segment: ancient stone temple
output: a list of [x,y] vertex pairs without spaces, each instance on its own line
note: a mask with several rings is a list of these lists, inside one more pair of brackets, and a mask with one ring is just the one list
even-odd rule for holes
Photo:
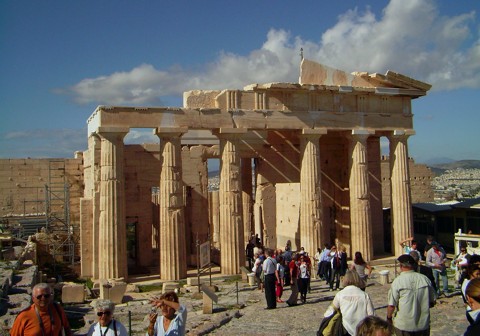
[[[384,75],[363,73],[349,74],[303,59],[299,83],[252,84],[240,90],[185,91],[183,108],[99,106],[88,120],[88,149],[84,154],[85,193],[80,203],[81,213],[82,275],[97,278],[127,277],[131,267],[159,267],[161,279],[180,279],[186,276],[187,267],[196,264],[196,245],[209,239],[219,254],[222,274],[237,274],[245,263],[245,245],[251,234],[258,234],[267,247],[283,247],[289,239],[295,251],[303,247],[312,254],[325,243],[337,241],[346,246],[349,255],[360,250],[367,259],[383,254],[387,246],[400,254],[398,242],[413,234],[407,138],[414,134],[411,100],[426,95],[430,85],[391,71]],[[382,218],[381,137],[390,145],[392,227],[384,227]],[[160,145],[125,145],[123,139],[131,128],[151,128],[159,138]],[[207,188],[208,162],[212,157],[220,160],[220,184],[218,193],[209,193]]]

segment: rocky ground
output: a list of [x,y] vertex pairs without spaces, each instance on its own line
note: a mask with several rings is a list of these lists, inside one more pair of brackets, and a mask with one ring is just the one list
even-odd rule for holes
[[[306,304],[290,307],[280,302],[275,310],[266,310],[264,294],[237,277],[221,277],[217,269],[212,281],[218,289],[218,303],[214,304],[214,314],[203,314],[202,297],[197,287],[182,288],[180,296],[181,303],[185,304],[188,310],[187,329],[189,335],[243,335],[247,333],[251,335],[315,335],[324,313],[336,292],[330,292],[324,281],[312,280],[312,292],[308,295]],[[135,335],[144,335],[148,324],[148,315],[150,311],[149,298],[162,292],[158,290],[141,293],[134,291],[137,286],[159,284],[158,276],[132,279],[133,283],[124,297],[124,303],[116,306],[115,317],[119,320]],[[467,327],[465,316],[465,310],[461,296],[453,293],[450,297],[441,296],[432,310],[431,335],[462,335]],[[387,293],[390,285],[382,285],[378,282],[380,270],[390,270],[390,279],[394,277],[394,266],[380,266],[375,269],[366,291],[372,298],[378,316],[385,318],[386,314]],[[74,325],[76,335],[86,334],[89,325],[97,319],[89,302],[79,305],[66,305],[65,309]],[[22,293],[20,297],[12,298],[18,294],[10,296],[10,309],[1,317],[7,330],[21,307],[15,307],[14,301],[20,299],[23,308],[29,295]],[[16,272],[16,279],[22,283],[21,276],[22,272]],[[290,295],[290,290],[286,290],[283,296],[285,300]],[[204,281],[208,284],[208,276]]]
[[[289,307],[284,303],[279,303],[276,310],[266,310],[264,294],[255,288],[250,286],[245,282],[236,282],[217,276],[212,282],[219,288],[218,296],[220,300],[214,306],[214,313],[210,315],[202,313],[202,301],[198,295],[196,287],[189,289],[193,292],[181,295],[181,302],[187,306],[188,312],[187,325],[188,335],[243,335],[247,333],[251,335],[315,335],[324,313],[334,296],[336,292],[331,292],[324,281],[312,280],[312,290],[307,299],[307,303],[293,307]],[[465,308],[461,297],[458,292],[446,297],[442,295],[437,301],[436,307],[432,308],[431,335],[463,335],[468,325],[465,316]],[[118,306],[115,316],[128,326],[128,311],[132,313],[132,334],[143,334],[148,324],[147,316],[149,311],[148,298],[159,293],[153,292],[147,293],[128,293],[129,302]],[[386,314],[387,293],[390,285],[382,285],[378,282],[379,278],[378,271],[390,269],[390,277],[394,278],[394,271],[393,266],[377,266],[366,292],[371,296],[378,316],[385,318]],[[284,299],[288,298],[291,290],[286,290],[283,296]],[[78,330],[78,335],[86,331]]]

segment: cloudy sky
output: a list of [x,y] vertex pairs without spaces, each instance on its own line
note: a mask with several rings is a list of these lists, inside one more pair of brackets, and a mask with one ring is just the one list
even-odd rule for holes
[[[97,105],[166,106],[182,106],[182,91],[197,89],[242,88],[251,83],[282,82],[298,82],[301,47],[306,58],[346,71],[363,71],[382,73],[392,70],[434,85],[428,96],[413,102],[415,136],[409,138],[410,154],[418,162],[446,159],[480,159],[480,97],[480,1],[466,0],[317,1],[146,1],[109,0],[100,1],[0,1],[0,157],[73,157],[74,151],[85,150],[87,141],[86,121]],[[132,130],[127,139],[128,143],[156,142],[149,131]]]

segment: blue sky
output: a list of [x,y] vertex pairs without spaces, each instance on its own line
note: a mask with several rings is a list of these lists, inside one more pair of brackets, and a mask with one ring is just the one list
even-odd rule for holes
[[[0,157],[73,157],[74,151],[86,149],[87,138],[86,121],[97,105],[182,106],[182,91],[202,89],[241,88],[251,83],[297,82],[299,73],[299,51],[302,47],[306,58],[346,71],[364,71],[382,73],[392,70],[431,84],[433,88],[426,97],[415,100],[413,106],[415,135],[409,139],[409,153],[418,163],[440,158],[480,160],[479,112],[480,62],[480,2],[475,0],[309,1],[128,1],[124,0],[110,1],[14,1],[0,0]],[[132,130],[126,141],[130,143],[148,142],[153,139],[148,131]]]

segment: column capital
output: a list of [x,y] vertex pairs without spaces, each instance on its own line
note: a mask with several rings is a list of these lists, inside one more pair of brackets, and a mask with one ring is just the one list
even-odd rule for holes
[[326,128],[315,128],[311,129],[307,128],[308,129],[302,129],[301,131],[301,135],[307,136],[311,135],[312,136],[316,136],[321,137],[319,136],[324,135],[328,132]]
[[220,128],[216,130],[212,130],[212,133],[217,136],[224,135],[228,136],[229,135],[240,135],[244,134],[248,132],[248,129],[244,128]]
[[350,142],[358,142],[358,141],[365,144],[367,140],[370,136],[375,134],[375,131],[371,130],[363,129],[353,129],[350,134],[347,134],[346,137]]
[[405,129],[401,130],[393,130],[389,136],[390,137],[399,137],[403,136],[408,137],[416,134],[415,130],[411,129]]
[[164,137],[181,136],[189,131],[187,127],[158,127],[153,129],[153,134],[158,136],[159,137]]
[[122,134],[126,135],[130,130],[130,128],[126,127],[102,127],[102,126],[97,128],[94,134],[100,135],[101,136],[105,136],[108,134]]
[[370,129],[352,129],[351,134],[353,136],[363,136],[361,135],[367,136],[374,135],[375,133],[375,131]]

